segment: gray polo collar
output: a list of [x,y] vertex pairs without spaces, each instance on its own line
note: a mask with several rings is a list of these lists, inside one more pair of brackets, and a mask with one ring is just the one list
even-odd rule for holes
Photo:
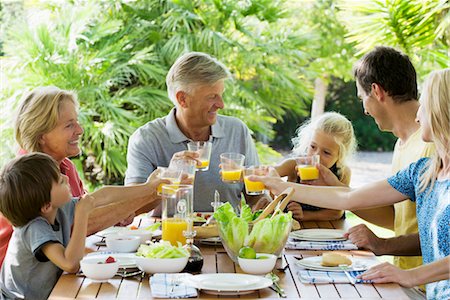
[[[172,143],[179,143],[191,140],[185,136],[178,126],[175,118],[175,114],[176,108],[173,108],[169,113],[166,118],[166,128],[168,132],[170,139]],[[213,138],[222,138],[226,135],[220,123],[218,118],[215,124],[211,125],[211,132],[210,141]]]

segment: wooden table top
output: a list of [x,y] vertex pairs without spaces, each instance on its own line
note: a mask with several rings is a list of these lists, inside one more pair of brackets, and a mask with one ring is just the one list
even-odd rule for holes
[[[318,298],[335,299],[408,299],[400,286],[396,284],[302,284],[298,277],[294,263],[298,257],[320,256],[323,251],[294,250],[285,250],[282,259],[277,260],[277,267],[274,271],[280,278],[279,284],[284,289],[288,299],[314,299]],[[150,288],[148,275],[142,278],[138,277],[122,278],[118,276],[103,283],[94,282],[87,278],[73,274],[64,273],[58,281],[51,294],[49,299],[91,299],[95,298],[104,299],[153,299]],[[239,266],[233,263],[226,253],[222,246],[208,246],[200,244],[200,248],[204,258],[202,273],[243,273]],[[268,288],[266,288],[250,294],[237,296],[219,296],[211,295],[200,292],[198,298],[248,298],[252,299],[259,298],[279,298],[277,293]],[[302,222],[302,228],[325,228],[346,229],[351,225],[345,220],[340,221]],[[95,251],[107,250],[106,248],[94,246],[96,242],[101,241],[101,237],[93,235],[87,239],[87,247]],[[347,254],[377,260],[372,252],[358,250],[348,251],[344,250]],[[152,222],[153,220],[142,218],[136,218],[134,224],[138,225],[143,222]],[[283,267],[287,262],[288,266],[284,271],[276,269]]]

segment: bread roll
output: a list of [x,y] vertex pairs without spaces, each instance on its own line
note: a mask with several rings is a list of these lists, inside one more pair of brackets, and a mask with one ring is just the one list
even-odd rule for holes
[[328,253],[323,253],[322,257],[322,261],[321,265],[327,267],[335,267],[341,265],[351,265],[352,261],[344,255],[332,252],[326,252]]

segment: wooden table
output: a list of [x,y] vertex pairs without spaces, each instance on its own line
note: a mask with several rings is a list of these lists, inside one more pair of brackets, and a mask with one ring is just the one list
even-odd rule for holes
[[[315,299],[319,298],[328,299],[408,299],[399,285],[395,284],[304,284],[299,281],[294,264],[296,257],[320,256],[323,251],[286,250],[282,258],[277,263],[278,269],[287,263],[289,265],[284,272],[279,270],[274,271],[280,278],[280,286],[284,288],[288,298],[295,299]],[[90,299],[94,298],[105,299],[153,299],[150,288],[148,275],[143,278],[134,277],[125,279],[117,276],[105,283],[96,283],[85,277],[72,274],[62,274],[48,299]],[[239,266],[233,263],[221,246],[207,246],[199,244],[200,248],[204,257],[204,265],[201,273],[243,273]],[[198,298],[248,298],[252,299],[259,298],[279,298],[277,293],[267,288],[251,294],[232,297],[228,296],[218,296],[210,295],[200,292]],[[329,222],[302,222],[302,228],[326,228],[345,229],[351,226],[344,220]],[[358,250],[356,251],[344,251],[354,256],[360,256],[376,260],[375,256],[371,252]],[[102,239],[96,236],[90,236],[87,241],[87,246],[94,250],[107,250],[103,247],[96,247],[95,243]],[[135,220],[135,225],[144,222],[151,222],[151,220],[144,218]]]

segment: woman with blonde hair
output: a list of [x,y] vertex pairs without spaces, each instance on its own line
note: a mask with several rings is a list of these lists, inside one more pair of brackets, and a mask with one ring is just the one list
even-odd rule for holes
[[[78,121],[78,101],[75,93],[50,86],[36,88],[25,95],[20,103],[15,123],[15,137],[21,149],[19,155],[34,152],[42,152],[48,154],[58,163],[61,173],[67,176],[72,196],[78,198],[85,194],[82,182],[74,165],[69,158],[80,154],[80,140],[83,130]],[[89,217],[88,234],[94,233],[124,220],[134,213],[138,209],[145,205],[155,206],[159,204],[159,199],[155,193],[155,198],[143,198],[138,201],[122,202],[94,210]],[[13,228],[5,218],[0,214],[0,266],[2,265],[7,249],[8,244],[13,232]]]
[[[293,152],[293,156],[304,155],[319,155],[322,169],[319,173],[319,179],[306,182],[301,181],[297,174],[295,158],[285,160],[274,169],[283,177],[288,176],[288,181],[304,183],[312,185],[341,186],[349,186],[351,175],[350,169],[347,165],[348,160],[354,153],[356,149],[356,140],[351,122],[344,116],[336,112],[327,112],[314,120],[309,120],[300,126],[297,131],[297,136],[292,140],[294,145]],[[344,213],[343,210],[325,209],[305,204],[301,204],[296,202],[291,202],[288,207],[288,210],[292,211],[294,218],[298,221],[323,220],[336,220],[342,218]]]
[[436,154],[429,158],[423,158],[419,160],[390,178],[355,189],[342,187],[330,188],[323,188],[284,182],[278,178],[253,176],[249,179],[261,181],[276,194],[290,186],[295,188],[295,201],[328,208],[352,210],[389,205],[408,199],[417,203],[416,211],[419,229],[420,243],[420,249],[403,249],[415,256],[417,252],[422,254],[424,265],[404,271],[388,263],[383,263],[373,267],[360,276],[365,280],[372,280],[376,283],[396,282],[405,287],[411,287],[426,284],[427,299],[450,299],[450,232],[449,228],[450,220],[450,82],[450,68],[431,73],[425,83],[420,101],[421,105],[417,113],[417,121],[420,125],[422,138],[425,142],[434,142],[436,149]]

